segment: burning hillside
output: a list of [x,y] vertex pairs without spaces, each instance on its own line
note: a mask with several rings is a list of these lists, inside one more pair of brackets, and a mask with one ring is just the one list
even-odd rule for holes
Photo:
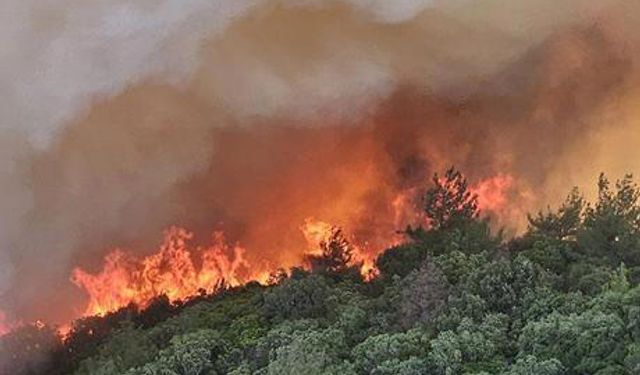
[[0,110],[3,116],[0,138],[0,334],[21,321],[43,320],[61,325],[81,316],[106,313],[135,302],[142,306],[163,293],[173,301],[252,280],[266,281],[272,271],[302,265],[338,227],[354,249],[353,263],[370,276],[376,255],[402,238],[397,232],[422,223],[421,199],[433,173],[455,166],[467,175],[480,208],[494,226],[515,234],[525,226],[524,214],[557,199],[566,186],[589,181],[602,170],[617,174],[637,168],[638,91],[637,4],[617,0],[525,1],[506,5],[501,1],[368,1],[348,0],[297,2],[283,0],[191,1],[158,0],[129,4],[116,0],[106,0],[96,4],[65,0],[54,6],[34,1],[9,1],[0,6],[0,38],[7,47],[0,60]]
[[[116,249],[107,255],[103,266],[99,273],[91,274],[79,268],[73,271],[72,281],[89,295],[89,302],[83,316],[102,315],[133,304],[143,308],[154,298],[165,295],[172,301],[179,301],[203,293],[213,293],[219,288],[227,286],[238,286],[250,281],[266,282],[270,275],[281,269],[297,265],[304,266],[305,257],[322,255],[321,246],[329,241],[338,228],[326,222],[307,218],[299,229],[307,243],[305,247],[294,242],[283,245],[281,251],[297,261],[291,264],[279,264],[267,261],[251,264],[246,258],[247,250],[237,245],[228,245],[222,232],[215,232],[209,245],[203,247],[193,246],[193,234],[182,228],[173,227],[165,231],[164,240],[157,252],[143,258],[136,258],[134,253]],[[425,225],[424,221],[410,222],[397,222],[386,228],[376,228],[378,233],[387,233],[386,238],[347,238],[352,241],[353,255],[352,264],[360,266],[360,271],[365,278],[375,276],[374,258],[383,250],[400,242],[402,237],[397,230],[408,225]],[[483,212],[497,214],[505,210],[511,179],[504,176],[498,176],[471,186],[471,192],[478,195],[478,206]],[[414,204],[394,207],[396,217],[420,217],[419,197],[410,197]],[[373,240],[386,243],[385,247],[372,247]]]

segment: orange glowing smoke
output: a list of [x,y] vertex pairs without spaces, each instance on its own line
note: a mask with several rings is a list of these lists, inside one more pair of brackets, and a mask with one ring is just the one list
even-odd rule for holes
[[[420,190],[415,188],[412,188],[398,194],[392,203],[394,218],[394,226],[397,230],[401,230],[410,225],[415,225],[423,222],[422,211],[419,204]],[[401,238],[391,245],[397,245]]]
[[249,272],[249,265],[244,256],[245,250],[237,246],[229,247],[221,233],[214,233],[212,245],[207,248],[190,248],[189,243],[193,235],[182,228],[173,227],[166,231],[164,242],[157,253],[140,259],[129,256],[121,250],[115,250],[106,257],[103,270],[94,276],[78,268],[73,271],[72,281],[88,293],[89,303],[85,315],[102,315],[133,303],[143,308],[152,298],[165,294],[172,302],[198,294],[202,291],[211,292],[222,284],[237,286],[253,278],[259,278],[259,274]]
[[[499,174],[495,176],[483,179],[469,186],[469,192],[477,197],[477,206],[481,214],[491,214],[494,218],[503,219],[509,216],[514,216],[512,210],[520,211],[512,206],[516,200],[522,201],[526,196],[525,192],[519,191],[518,195],[512,196],[516,189],[520,190],[522,187],[516,185],[515,180],[512,176],[504,174]],[[403,192],[398,194],[392,203],[394,215],[394,223],[396,228],[400,230],[405,229],[408,224],[414,226],[418,224],[428,227],[429,223],[425,218],[421,206],[422,202],[421,197],[424,192],[416,188],[410,188]],[[391,242],[390,246],[397,245],[399,242]]]
[[[155,297],[165,295],[172,301],[182,300],[203,292],[211,293],[222,285],[237,286],[251,280],[266,281],[270,272],[284,265],[257,266],[249,263],[245,257],[246,251],[238,245],[229,246],[221,232],[215,232],[211,246],[204,248],[190,246],[193,234],[183,229],[174,227],[166,231],[164,241],[157,253],[141,258],[133,257],[120,250],[115,250],[106,256],[103,269],[98,274],[91,274],[79,268],[73,271],[72,280],[76,285],[85,290],[89,297],[89,302],[84,315],[100,315],[115,311],[132,303],[144,308]],[[499,175],[472,185],[470,190],[477,195],[480,210],[499,213],[508,203],[508,193],[513,185],[513,178],[505,175]],[[321,255],[321,243],[326,243],[338,229],[335,225],[308,217],[300,228],[307,243],[307,249],[289,249],[293,256],[303,260],[305,255]],[[409,189],[398,194],[392,205],[395,215],[394,225],[416,224],[421,216],[419,201],[420,191],[416,189]],[[369,248],[366,238],[357,243],[354,238],[348,237],[352,250],[352,264],[361,266],[361,273],[368,280],[376,275],[375,258],[384,248]],[[390,235],[387,242],[388,247],[398,243],[398,235]]]
[[4,335],[10,331],[10,327],[7,321],[6,315],[1,309],[0,311],[0,336]]
[[475,184],[470,187],[471,192],[478,196],[478,209],[482,212],[491,216],[494,228],[500,227],[504,228],[508,226],[513,235],[525,229],[527,224],[526,218],[529,211],[534,205],[534,195],[528,187],[515,180],[511,175],[500,174],[490,178],[485,179]]
[[513,177],[501,174],[494,177],[483,180],[474,185],[470,189],[471,193],[477,195],[478,199],[478,208],[480,211],[499,212],[507,206],[508,200],[507,192],[513,187],[514,183]]

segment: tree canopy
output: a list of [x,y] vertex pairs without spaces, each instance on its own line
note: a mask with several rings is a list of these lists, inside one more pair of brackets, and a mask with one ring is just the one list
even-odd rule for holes
[[322,253],[309,259],[309,269],[282,270],[272,276],[268,287],[253,283],[238,288],[227,288],[174,305],[162,297],[141,312],[134,305],[103,317],[90,317],[75,322],[68,337],[61,339],[51,327],[31,324],[0,338],[0,374],[150,375],[273,374],[529,375],[640,374],[640,191],[629,175],[612,184],[604,175],[598,181],[599,193],[595,202],[587,202],[576,188],[559,207],[529,215],[529,226],[525,233],[506,240],[489,228],[463,175],[451,168],[443,177],[436,175],[424,198],[424,212],[429,225],[408,230],[405,242],[383,252],[376,261],[380,276],[366,282],[354,271],[351,245],[338,229],[321,247]]

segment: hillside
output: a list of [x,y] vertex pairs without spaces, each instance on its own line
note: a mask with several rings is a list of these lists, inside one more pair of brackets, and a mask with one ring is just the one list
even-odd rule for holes
[[330,239],[322,244],[323,254],[309,258],[306,266],[274,273],[266,286],[254,282],[234,289],[221,284],[215,293],[198,295],[176,304],[160,297],[141,312],[134,305],[102,317],[90,317],[75,322],[68,336],[61,338],[54,327],[37,324],[24,327],[0,338],[0,374],[150,375],[259,374],[319,374],[434,375],[479,374],[523,375],[640,374],[640,191],[629,176],[611,184],[603,175],[598,182],[599,196],[589,204],[575,188],[558,208],[529,216],[529,229],[515,238],[504,238],[478,210],[477,197],[468,192],[465,178],[451,170],[443,178],[435,177],[422,202],[427,222],[422,227],[407,227],[405,243],[386,250],[376,261],[378,275],[366,282],[353,261],[348,238],[336,229]]

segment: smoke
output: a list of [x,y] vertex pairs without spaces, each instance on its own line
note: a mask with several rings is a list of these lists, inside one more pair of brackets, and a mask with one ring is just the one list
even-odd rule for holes
[[523,1],[401,1],[361,0],[326,1],[256,0],[250,1],[172,0],[118,1],[34,1],[0,3],[0,95],[0,191],[0,306],[11,315],[62,321],[82,311],[83,296],[68,280],[72,268],[79,265],[95,271],[108,248],[149,249],[158,242],[162,229],[173,224],[184,225],[202,236],[219,226],[249,250],[250,261],[290,265],[299,260],[295,247],[303,245],[298,228],[308,216],[340,224],[370,242],[395,229],[392,201],[399,193],[422,184],[431,173],[456,164],[474,180],[506,172],[515,176],[519,187],[512,198],[522,210],[546,205],[571,186],[594,178],[600,170],[634,172],[637,143],[637,97],[637,31],[632,15],[638,14],[638,6],[621,0]]

